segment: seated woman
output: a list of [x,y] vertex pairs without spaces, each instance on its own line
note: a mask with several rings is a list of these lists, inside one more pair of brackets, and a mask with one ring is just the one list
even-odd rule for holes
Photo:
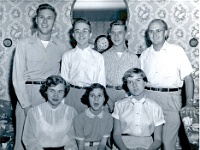
[[94,50],[99,51],[97,52],[102,53],[106,51],[112,47],[112,43],[109,37],[105,35],[100,35],[95,39],[94,46]]
[[77,113],[73,107],[66,105],[61,102],[63,98],[67,95],[70,88],[70,84],[66,83],[64,79],[58,75],[52,75],[46,79],[45,83],[42,84],[40,91],[42,95],[47,101],[47,102],[41,104],[34,107],[29,110],[25,123],[23,135],[23,141],[25,146],[27,150],[76,150],[77,148],[75,139],[75,135],[73,125],[73,120]]
[[[165,122],[163,112],[161,108],[157,103],[150,99],[145,96],[145,87],[147,82],[147,78],[145,74],[141,69],[137,68],[132,68],[125,72],[123,79],[123,86],[125,90],[129,92],[129,97],[122,100],[116,102],[115,105],[114,111],[112,115],[114,119],[113,135],[114,141],[118,149],[123,150],[157,150],[161,146],[162,136],[162,127]],[[151,135],[154,134],[154,141]]]
[[87,109],[82,113],[75,117],[74,122],[74,126],[76,135],[76,139],[78,144],[78,148],[81,150],[105,150],[106,144],[112,130],[113,124],[113,120],[110,113],[104,111],[103,108],[105,104],[106,104],[108,100],[108,96],[105,89],[101,84],[95,83],[90,86],[82,97],[81,101],[89,107],[88,109]]

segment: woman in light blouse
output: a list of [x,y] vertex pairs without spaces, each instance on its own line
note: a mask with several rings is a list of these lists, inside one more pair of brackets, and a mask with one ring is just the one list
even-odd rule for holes
[[[161,108],[157,103],[150,99],[145,96],[145,87],[147,82],[147,78],[145,74],[141,69],[137,68],[132,68],[125,72],[123,79],[123,86],[125,90],[129,93],[129,97],[126,98],[115,103],[114,113],[113,111],[112,115],[114,118],[113,138],[116,145],[120,150],[157,150],[161,146],[162,140],[162,127],[165,122],[163,112]],[[154,139],[151,137],[154,132]]]
[[76,150],[77,148],[73,124],[73,120],[77,113],[73,107],[66,105],[62,102],[63,99],[67,94],[70,88],[70,84],[66,83],[64,79],[58,75],[55,75],[48,77],[41,87],[40,90],[42,96],[48,101],[32,108],[29,111],[26,119],[25,124],[23,135],[23,141],[25,146],[27,150]]

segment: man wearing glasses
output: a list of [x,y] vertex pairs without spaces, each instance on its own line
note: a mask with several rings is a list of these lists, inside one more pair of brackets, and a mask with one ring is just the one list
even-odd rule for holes
[[66,81],[70,83],[71,87],[71,88],[66,98],[65,103],[75,108],[78,113],[80,113],[84,111],[87,107],[87,106],[82,103],[81,100],[82,95],[85,93],[85,89],[91,85],[93,83],[98,83],[104,86],[105,86],[105,73],[104,60],[102,55],[98,52],[92,49],[89,45],[89,39],[90,39],[92,35],[91,30],[91,26],[90,22],[82,18],[79,18],[74,21],[73,26],[73,32],[72,34],[77,43],[76,47],[74,49],[63,54],[62,60],[61,71],[61,75]]
[[183,109],[189,110],[193,109],[192,104],[194,92],[194,84],[193,80],[192,75],[193,70],[189,60],[182,47],[174,44],[171,44],[166,41],[168,37],[168,33],[169,33],[167,24],[163,20],[159,19],[155,19],[151,21],[147,29],[149,38],[153,44],[149,48],[142,53],[140,57],[141,65],[141,69],[143,69],[147,76],[149,80],[146,89],[146,95],[150,98],[158,103],[162,107],[164,114],[164,118],[166,122],[163,127],[163,144],[165,150],[176,150],[176,142],[180,125],[180,118],[179,114],[182,104],[181,89],[184,82],[185,86],[186,105]]

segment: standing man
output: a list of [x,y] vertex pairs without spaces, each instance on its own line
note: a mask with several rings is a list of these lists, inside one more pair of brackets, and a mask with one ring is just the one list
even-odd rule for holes
[[140,64],[137,55],[130,53],[126,45],[126,40],[127,26],[126,26],[124,21],[118,20],[111,23],[110,26],[109,34],[111,38],[111,40],[113,44],[111,48],[107,51],[103,53],[104,59],[105,60],[106,84],[107,92],[109,96],[108,107],[110,112],[113,112],[115,102],[125,97],[126,93],[123,89],[122,86],[122,78],[127,69],[134,68],[140,68]]
[[76,47],[72,50],[65,53],[64,54],[62,58],[61,75],[66,81],[70,83],[71,87],[69,92],[66,98],[65,103],[75,108],[78,113],[79,114],[89,107],[81,102],[81,98],[84,93],[85,93],[85,89],[94,83],[98,83],[104,86],[105,86],[105,73],[104,60],[102,55],[98,52],[92,49],[89,44],[89,39],[90,39],[92,35],[90,22],[88,20],[81,18],[79,18],[74,21],[73,26],[73,36],[77,43]]
[[23,150],[24,148],[22,142],[22,135],[25,118],[30,108],[46,101],[39,92],[40,87],[47,77],[51,75],[56,75],[60,73],[60,64],[62,55],[66,50],[66,48],[62,41],[52,37],[52,31],[56,18],[57,14],[55,10],[51,5],[47,4],[40,4],[36,11],[36,19],[35,19],[37,26],[37,31],[31,36],[27,38],[21,40],[17,45],[15,54],[14,58],[13,71],[13,83],[18,100],[16,108],[16,130],[15,145],[14,150]]
[[149,48],[142,53],[140,57],[141,63],[141,67],[147,75],[149,82],[146,88],[147,97],[148,97],[155,101],[162,107],[164,114],[164,118],[166,122],[163,127],[163,142],[165,150],[176,150],[176,142],[180,125],[180,119],[179,112],[182,106],[181,88],[185,82],[185,88],[187,101],[185,109],[193,109],[192,104],[194,92],[194,84],[192,76],[193,69],[182,47],[169,43],[165,40],[168,38],[168,26],[163,20],[159,19],[155,19],[151,21],[148,27],[148,34],[152,44]]

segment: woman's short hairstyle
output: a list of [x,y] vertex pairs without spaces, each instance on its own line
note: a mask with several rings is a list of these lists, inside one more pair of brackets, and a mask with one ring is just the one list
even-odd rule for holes
[[73,26],[72,30],[74,33],[74,29],[76,25],[76,24],[80,23],[84,23],[88,25],[89,27],[90,33],[91,31],[91,25],[89,21],[83,18],[79,18],[75,19],[72,26]]
[[81,102],[89,107],[90,107],[89,98],[90,92],[94,90],[95,89],[100,88],[98,89],[102,89],[104,96],[105,100],[103,104],[104,105],[106,105],[107,101],[108,101],[109,97],[104,86],[98,83],[95,83],[93,84],[87,88],[84,94],[81,99]]
[[47,94],[46,93],[49,87],[54,87],[58,85],[60,83],[64,85],[65,87],[64,92],[65,92],[64,96],[65,98],[68,93],[70,89],[70,84],[65,81],[61,76],[57,75],[51,75],[53,76],[49,76],[46,80],[41,86],[39,92],[40,90],[41,95],[47,100],[48,100]]
[[144,72],[144,71],[139,68],[132,68],[128,70],[127,70],[124,75],[122,79],[123,83],[123,85],[122,85],[124,90],[127,92],[129,91],[128,87],[127,86],[127,80],[129,77],[133,77],[133,74],[141,74],[141,76],[145,82],[148,82],[148,80],[145,73]]

